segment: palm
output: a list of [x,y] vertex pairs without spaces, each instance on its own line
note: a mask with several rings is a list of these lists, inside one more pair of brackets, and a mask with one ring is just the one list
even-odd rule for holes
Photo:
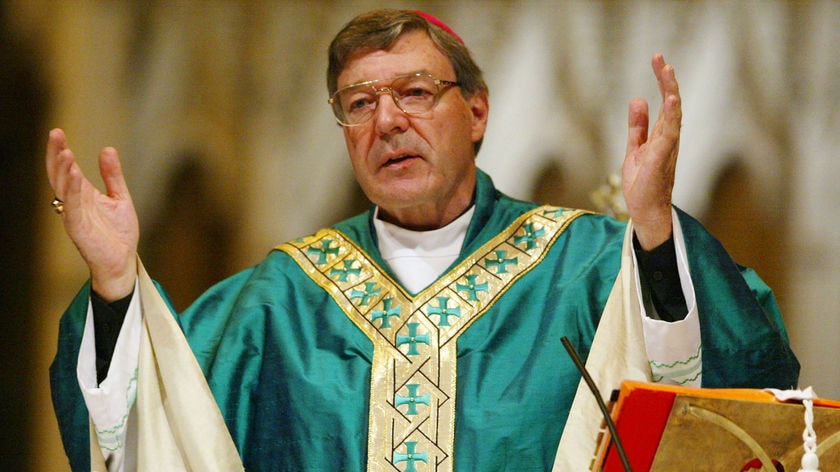
[[86,261],[95,265],[106,266],[113,265],[111,259],[116,258],[121,259],[132,255],[136,252],[139,236],[139,225],[132,201],[104,194],[94,187],[88,180],[84,179],[81,185],[78,210],[68,206],[67,215],[64,219],[65,228]]

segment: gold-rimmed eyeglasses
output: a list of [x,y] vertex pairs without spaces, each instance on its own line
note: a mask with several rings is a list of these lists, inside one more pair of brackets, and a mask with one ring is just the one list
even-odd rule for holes
[[400,110],[409,115],[420,115],[433,109],[439,101],[440,97],[449,87],[458,86],[458,82],[437,79],[427,73],[417,73],[395,78],[391,82],[389,86],[377,86],[383,80],[375,80],[349,85],[335,92],[329,100],[335,117],[340,125],[350,127],[360,125],[370,120],[378,105],[380,95],[387,92]]

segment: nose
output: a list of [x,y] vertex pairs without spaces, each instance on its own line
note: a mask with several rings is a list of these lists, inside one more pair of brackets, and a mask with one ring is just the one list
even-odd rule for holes
[[378,100],[376,109],[375,109],[373,118],[377,133],[381,135],[397,133],[406,131],[409,125],[409,117],[398,107],[394,98],[389,89],[383,89],[378,91]]

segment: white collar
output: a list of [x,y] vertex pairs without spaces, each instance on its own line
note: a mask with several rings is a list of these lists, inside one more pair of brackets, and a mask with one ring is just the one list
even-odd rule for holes
[[437,279],[458,257],[475,208],[473,205],[463,214],[442,228],[426,231],[417,231],[406,229],[379,219],[379,207],[375,209],[373,224],[377,235],[379,252],[403,285],[413,293],[417,293]]

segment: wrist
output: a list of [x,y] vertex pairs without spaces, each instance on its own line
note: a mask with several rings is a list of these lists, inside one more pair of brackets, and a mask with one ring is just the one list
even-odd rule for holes
[[672,220],[669,213],[668,219],[662,219],[649,222],[641,222],[634,221],[633,226],[634,232],[640,247],[645,251],[650,251],[658,247],[667,241],[672,237]]
[[124,298],[133,292],[137,275],[137,267],[136,258],[132,257],[123,269],[107,271],[91,271],[91,289],[97,293],[102,300],[108,303]]

